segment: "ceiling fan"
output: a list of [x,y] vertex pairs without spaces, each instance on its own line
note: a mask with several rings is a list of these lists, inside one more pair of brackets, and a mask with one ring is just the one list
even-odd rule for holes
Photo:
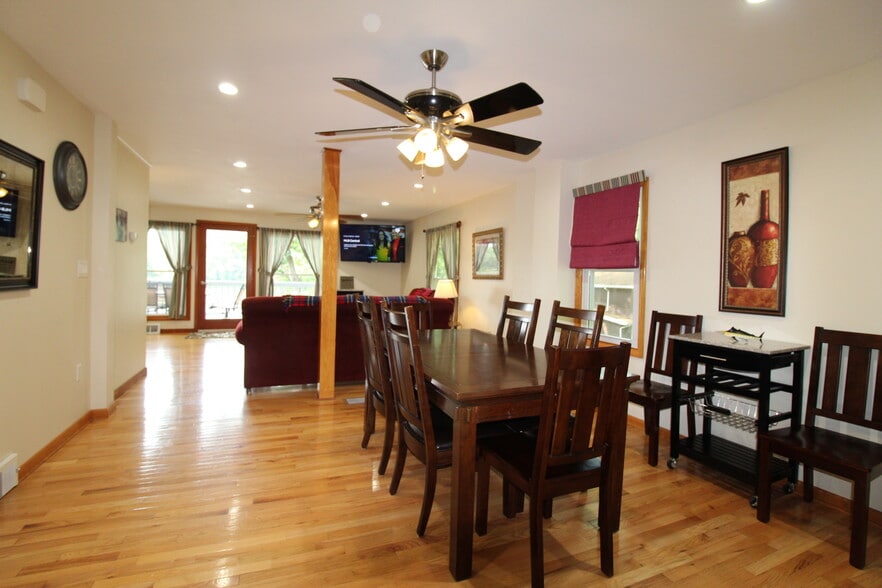
[[[323,198],[320,194],[315,196],[317,203],[308,208],[309,212],[305,213],[275,213],[278,215],[299,217],[307,221],[307,225],[312,229],[317,228],[324,214]],[[363,221],[368,216],[364,214],[355,215],[351,214],[338,214],[338,222],[341,224],[346,224],[350,221]]]
[[411,124],[317,132],[318,136],[332,136],[350,134],[412,131],[416,134],[398,145],[398,149],[409,161],[429,167],[442,167],[445,161],[442,146],[452,160],[457,161],[467,152],[469,142],[524,155],[530,154],[541,145],[540,141],[475,126],[472,124],[542,104],[544,100],[527,83],[521,82],[465,103],[455,94],[436,87],[436,74],[447,64],[448,54],[438,49],[422,51],[420,56],[424,65],[431,73],[431,87],[412,91],[401,101],[361,80],[336,76],[333,80],[363,95],[404,116]]

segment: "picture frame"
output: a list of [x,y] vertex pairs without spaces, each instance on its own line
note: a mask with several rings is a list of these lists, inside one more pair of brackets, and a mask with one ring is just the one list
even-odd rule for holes
[[0,290],[38,288],[38,277],[44,169],[44,161],[0,139]]
[[504,252],[503,227],[472,233],[472,264],[473,270],[472,275],[473,279],[494,279],[501,280],[504,276]]
[[788,146],[722,162],[722,200],[719,311],[777,316],[785,316],[788,219]]
[[115,221],[116,233],[115,240],[118,242],[126,242],[128,233],[127,224],[127,211],[123,209],[117,208],[116,211],[116,223]]

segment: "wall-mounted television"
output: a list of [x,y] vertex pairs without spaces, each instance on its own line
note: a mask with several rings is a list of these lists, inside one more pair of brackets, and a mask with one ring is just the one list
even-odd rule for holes
[[15,238],[16,234],[18,199],[18,195],[16,191],[10,190],[5,197],[0,198],[0,237],[4,237]]
[[371,262],[386,263],[401,263],[405,261],[406,245],[406,237],[405,226],[397,225],[341,224],[340,229],[340,251],[341,261]]

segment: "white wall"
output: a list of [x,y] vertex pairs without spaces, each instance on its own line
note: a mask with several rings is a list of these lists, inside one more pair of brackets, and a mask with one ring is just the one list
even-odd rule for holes
[[[875,256],[882,248],[882,234],[877,227],[882,216],[882,194],[873,173],[882,159],[882,59],[791,90],[707,120],[594,159],[541,170],[535,177],[517,178],[508,189],[419,220],[417,227],[436,226],[462,218],[464,245],[475,230],[502,225],[506,231],[505,280],[489,284],[466,279],[471,253],[463,248],[460,321],[467,327],[494,329],[502,294],[544,300],[540,334],[546,327],[551,300],[572,301],[574,272],[567,268],[572,212],[571,188],[643,169],[650,178],[646,308],[704,315],[704,330],[722,330],[733,325],[752,332],[766,332],[766,338],[810,344],[814,326],[882,333],[882,313],[877,309],[882,278]],[[721,162],[783,146],[790,147],[789,222],[786,317],[771,317],[718,311],[721,205]],[[849,485],[818,473],[817,486],[849,497]],[[527,226],[526,248],[512,249],[510,235]],[[882,485],[876,483],[871,502],[875,509],[882,509]],[[634,358],[631,371],[642,371],[642,361]]]
[[[5,35],[0,36],[0,118],[3,122],[2,139],[45,161],[39,255],[39,280],[37,289],[0,291],[0,373],[4,374],[0,386],[0,456],[11,450],[19,454],[19,464],[28,460],[92,410],[109,408],[114,388],[134,375],[144,366],[144,353],[137,340],[144,338],[143,321],[137,335],[116,327],[127,318],[118,316],[115,305],[101,307],[112,338],[118,346],[114,357],[93,355],[93,297],[97,292],[111,300],[128,294],[112,291],[119,286],[113,282],[96,282],[96,275],[118,275],[115,265],[144,267],[145,261],[134,256],[117,260],[108,254],[103,256],[109,263],[96,263],[96,251],[111,253],[112,235],[95,233],[93,215],[97,208],[115,209],[116,196],[105,186],[117,186],[126,192],[125,205],[135,210],[146,205],[146,175],[129,170],[118,174],[103,161],[96,166],[97,116],[82,105]],[[83,153],[89,172],[89,186],[83,203],[74,211],[65,210],[58,201],[52,179],[52,162],[57,145],[66,139],[74,142]],[[22,76],[35,80],[47,93],[46,112],[36,112],[17,99],[17,82]],[[88,263],[89,275],[77,278],[77,265],[81,261]],[[102,383],[93,390],[94,369],[110,377],[96,378]],[[75,377],[80,364],[79,382]]]

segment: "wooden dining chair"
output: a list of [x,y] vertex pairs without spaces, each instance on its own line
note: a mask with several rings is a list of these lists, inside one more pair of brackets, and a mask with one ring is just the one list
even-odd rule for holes
[[432,306],[428,299],[421,298],[421,301],[410,302],[394,301],[389,303],[390,310],[399,311],[403,311],[406,306],[412,306],[414,310],[418,330],[427,330],[432,328],[433,322]]
[[564,349],[596,348],[599,343],[605,309],[605,305],[598,305],[595,310],[562,307],[559,300],[555,300],[552,307],[551,316],[545,343],[546,350],[554,344]]
[[[644,429],[648,439],[648,464],[654,467],[658,464],[660,414],[662,410],[670,409],[672,400],[670,384],[658,381],[658,377],[671,378],[673,371],[673,350],[669,338],[670,334],[681,334],[701,332],[703,315],[689,315],[664,313],[653,310],[651,317],[645,356],[643,377],[630,385],[628,395],[629,401],[642,406],[644,413]],[[687,407],[687,425],[690,437],[695,436],[695,423],[693,411]],[[694,376],[697,366],[693,364],[689,369]],[[680,399],[689,398],[689,394],[683,394]],[[694,394],[694,386],[688,390]]]
[[544,585],[543,534],[543,506],[555,497],[599,487],[599,515],[601,569],[608,577],[613,575],[613,534],[619,525],[621,491],[617,492],[617,481],[624,470],[625,434],[627,423],[626,379],[630,354],[630,344],[613,347],[565,350],[555,346],[550,349],[543,395],[538,436],[516,435],[479,440],[476,518],[476,532],[481,536],[487,533],[490,468],[496,469],[503,476],[503,484],[529,496],[531,578],[533,587]]
[[385,474],[394,441],[396,414],[388,360],[385,348],[382,321],[377,304],[369,297],[362,296],[357,299],[356,310],[358,315],[365,371],[365,393],[364,432],[361,446],[366,449],[371,436],[375,431],[377,413],[383,414],[385,427],[382,451],[378,471],[381,475]]
[[[555,300],[552,308],[550,321],[544,348],[548,349],[554,345],[564,349],[594,348],[598,346],[605,305],[600,305],[594,310],[560,307],[560,301]],[[539,417],[523,417],[508,420],[504,423],[512,431],[535,436],[538,430]],[[515,507],[519,513],[523,510],[523,497],[519,495]],[[546,518],[552,516],[550,511],[546,513]]]
[[838,331],[815,327],[804,426],[794,422],[789,428],[757,432],[758,468],[758,489],[757,519],[767,523],[770,518],[771,494],[771,463],[773,454],[803,463],[803,496],[806,503],[813,500],[813,473],[816,468],[849,480],[853,483],[849,564],[862,570],[866,563],[870,487],[872,480],[882,475],[882,444],[866,439],[866,431],[882,431],[882,335]]
[[382,313],[392,378],[392,383],[398,422],[398,447],[393,475],[389,490],[392,495],[396,495],[403,472],[408,451],[418,458],[425,466],[425,481],[423,499],[417,530],[418,537],[424,535],[433,503],[438,469],[450,466],[452,462],[452,420],[444,414],[430,406],[420,351],[416,315],[412,306],[408,306],[402,311],[393,311],[384,303]]
[[532,303],[512,301],[509,296],[505,295],[501,314],[496,333],[497,337],[503,337],[512,342],[524,343],[529,346],[533,345],[539,310],[541,302],[537,297]]

